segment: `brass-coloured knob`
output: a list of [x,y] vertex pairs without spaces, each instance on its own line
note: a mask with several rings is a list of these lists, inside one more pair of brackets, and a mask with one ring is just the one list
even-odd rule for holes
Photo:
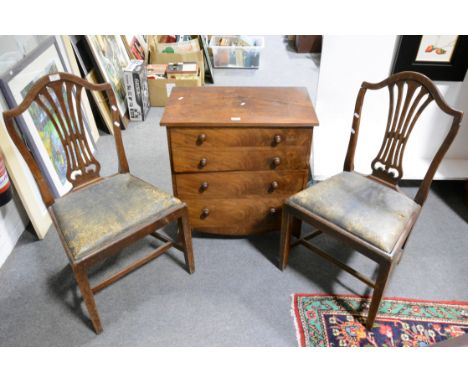
[[271,186],[270,184],[272,190],[276,190],[277,189],[279,185],[277,181],[275,181],[271,182]]
[[275,135],[274,138],[274,143],[277,145],[282,142],[282,138],[281,135]]
[[280,165],[281,161],[282,160],[278,157],[275,157],[272,162],[273,166],[276,167]]
[[209,185],[208,182],[204,181],[206,182],[203,182],[200,186],[200,191],[202,192],[207,190]]
[[210,210],[207,208],[203,208],[201,212],[201,217],[202,219],[208,217],[210,213]]
[[203,134],[199,134],[197,138],[197,144],[201,144],[206,141],[206,134],[202,133]]
[[270,215],[272,215],[276,214],[277,210],[276,208],[272,207],[269,209]]
[[202,168],[204,168],[207,164],[207,160],[206,158],[202,158],[199,163],[199,167]]

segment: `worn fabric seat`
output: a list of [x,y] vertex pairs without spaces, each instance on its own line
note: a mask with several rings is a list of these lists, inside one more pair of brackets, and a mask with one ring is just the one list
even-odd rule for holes
[[82,258],[94,250],[102,247],[114,240],[125,236],[138,226],[157,219],[159,213],[173,206],[181,204],[180,200],[148,183],[127,173],[112,176],[86,188],[76,191],[56,200],[52,207],[60,230],[75,260]]
[[411,217],[420,209],[419,205],[405,195],[369,179],[363,175],[353,172],[343,172],[310,187],[294,195],[288,199],[288,203],[293,203],[331,222],[386,252],[390,253]]

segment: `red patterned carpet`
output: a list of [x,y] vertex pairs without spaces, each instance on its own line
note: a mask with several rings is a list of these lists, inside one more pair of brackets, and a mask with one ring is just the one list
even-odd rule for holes
[[426,346],[468,333],[468,302],[411,300],[402,298],[383,298],[373,329],[369,332],[364,326],[370,299],[351,295],[334,295],[294,294],[292,307],[296,326],[299,345],[305,347],[398,347],[407,346],[411,347]]

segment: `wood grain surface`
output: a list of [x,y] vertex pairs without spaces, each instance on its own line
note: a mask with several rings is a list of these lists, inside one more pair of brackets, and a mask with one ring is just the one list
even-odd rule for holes
[[237,128],[203,127],[198,128],[170,128],[171,141],[174,146],[181,147],[201,147],[205,148],[232,147],[255,147],[260,146],[269,147],[300,146],[308,146],[310,143],[310,131],[307,129],[283,128],[249,128],[241,127]]
[[169,100],[160,123],[163,126],[183,126],[187,127],[202,126],[230,126],[307,127],[315,126],[319,123],[306,88],[298,87],[219,87],[212,86],[189,88],[177,87],[173,89]]
[[288,196],[302,189],[304,181],[307,179],[308,170],[291,170],[289,171],[262,171],[248,172],[238,171],[218,173],[214,172],[204,173],[176,174],[175,177],[178,196],[182,199],[200,198],[202,200],[217,198],[256,198],[258,199],[266,197]]
[[[189,212],[189,216],[192,226],[196,227],[197,231],[217,234],[238,235],[247,235],[266,231],[279,229],[281,221],[281,207],[285,197],[270,197],[268,198],[233,198],[209,199],[205,200],[197,199],[185,199]],[[206,217],[203,213],[203,209],[208,209],[209,213]],[[270,211],[272,208],[276,209],[274,213]]]
[[[276,149],[259,147],[254,149],[246,147],[210,149],[200,148],[181,148],[173,150],[172,155],[174,170],[178,172],[236,171],[241,170],[251,171],[260,170],[299,169],[306,169],[309,165],[309,159],[306,155],[308,151],[306,147],[293,147],[284,149]],[[202,162],[204,158],[206,162]]]

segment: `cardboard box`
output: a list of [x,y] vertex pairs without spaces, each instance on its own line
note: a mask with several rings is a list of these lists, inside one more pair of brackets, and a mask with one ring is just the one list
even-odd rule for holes
[[198,38],[193,38],[187,41],[172,42],[166,43],[168,42],[161,42],[161,36],[157,36],[154,40],[154,44],[157,48],[158,52],[173,53],[183,53],[195,51],[200,51],[200,47],[199,43]]
[[126,89],[126,95],[130,121],[144,121],[149,110],[150,105],[149,102],[148,85],[146,71],[146,67],[143,60],[132,60],[124,70],[124,82]]
[[172,90],[175,86],[188,87],[202,86],[202,78],[199,70],[198,76],[194,79],[148,79],[148,83],[150,102],[151,106],[165,106],[167,102]]
[[158,44],[160,44],[157,40],[158,36],[153,36],[149,39],[150,59],[149,64],[163,64],[183,62],[197,62],[201,74],[201,85],[204,85],[205,81],[205,77],[204,75],[205,71],[204,60],[203,52],[200,50],[181,53],[161,53]]

